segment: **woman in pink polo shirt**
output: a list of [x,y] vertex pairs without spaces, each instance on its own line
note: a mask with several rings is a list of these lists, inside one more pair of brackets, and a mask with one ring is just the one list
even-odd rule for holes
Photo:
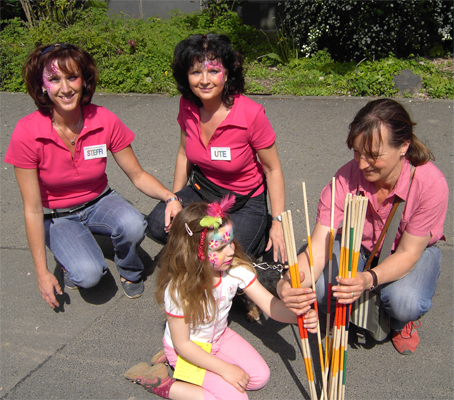
[[[175,168],[173,190],[185,205],[197,201],[215,201],[232,192],[236,198],[235,206],[230,213],[239,243],[247,254],[258,257],[263,251],[273,249],[274,261],[280,253],[281,261],[286,261],[286,256],[280,216],[285,206],[285,194],[284,179],[277,151],[275,134],[262,106],[242,95],[244,91],[244,81],[241,55],[233,50],[230,40],[224,35],[209,34],[192,36],[177,45],[174,53],[173,72],[181,96],[178,120],[181,130],[181,136]],[[159,203],[148,217],[150,237],[162,244],[168,242],[163,222],[164,203]],[[267,217],[268,213],[266,197],[268,188],[272,219],[268,242]]]
[[53,308],[59,305],[54,293],[63,294],[60,285],[56,277],[48,270],[45,247],[48,246],[62,267],[64,285],[70,289],[94,287],[107,271],[107,264],[93,234],[111,236],[115,251],[115,262],[121,278],[122,287],[127,297],[134,298],[141,296],[144,289],[142,275],[143,265],[137,254],[137,249],[144,237],[147,223],[139,212],[116,192],[109,187],[106,172],[107,152],[111,152],[116,162],[139,190],[151,197],[166,201],[165,218],[166,225],[182,208],[176,196],[141,168],[131,147],[134,135],[115,115],[104,108],[90,103],[96,88],[98,73],[94,60],[87,52],[69,43],[58,43],[47,46],[41,46],[31,53],[24,64],[23,75],[28,92],[35,102],[38,110],[20,120],[15,128],[4,161],[13,165],[23,201],[27,236],[37,276],[38,286],[44,300]]
[[[370,102],[359,111],[351,124],[347,144],[354,153],[354,159],[342,167],[335,175],[334,227],[338,228],[343,220],[344,201],[347,193],[366,195],[369,200],[361,246],[361,255],[358,265],[358,271],[363,271],[365,264],[377,241],[397,196],[406,202],[390,255],[382,255],[379,263],[373,269],[358,273],[354,279],[337,278],[338,265],[333,265],[333,296],[342,304],[352,304],[366,290],[378,289],[384,310],[390,317],[393,345],[402,354],[412,354],[419,343],[416,327],[421,323],[417,320],[430,309],[440,271],[441,253],[436,244],[439,240],[445,240],[443,228],[448,202],[448,187],[444,176],[431,161],[433,155],[417,138],[413,132],[414,123],[402,105],[392,99],[381,99]],[[317,279],[315,295],[308,287],[312,284],[306,278],[300,289],[291,289],[287,278],[278,283],[278,291],[289,309],[301,308],[316,297],[321,304],[327,305],[328,271],[327,267],[329,246],[331,199],[331,183],[322,192],[318,208],[317,222],[311,237],[315,278]],[[304,252],[298,256],[298,266],[309,278],[308,253]],[[333,263],[339,259],[339,241],[335,241]]]

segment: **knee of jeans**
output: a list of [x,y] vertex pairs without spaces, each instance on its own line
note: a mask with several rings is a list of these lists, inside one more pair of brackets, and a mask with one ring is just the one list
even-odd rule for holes
[[99,266],[92,265],[92,267],[86,266],[86,269],[74,271],[69,275],[69,277],[73,283],[79,287],[87,289],[91,288],[97,285],[106,272],[103,268],[99,268]]
[[382,296],[382,304],[388,315],[399,321],[414,321],[427,312],[431,306],[431,301],[428,299],[429,305],[419,294],[412,291],[397,291],[387,296]]
[[118,223],[119,227],[118,232],[118,236],[124,237],[128,242],[133,243],[140,243],[144,239],[147,228],[147,222],[143,216],[138,213],[124,215]]

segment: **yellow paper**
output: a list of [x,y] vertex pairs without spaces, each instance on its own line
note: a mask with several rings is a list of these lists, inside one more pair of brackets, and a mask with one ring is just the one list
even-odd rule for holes
[[[206,370],[195,365],[191,363],[182,357],[178,356],[174,371],[173,378],[185,381],[196,385],[201,386],[203,382]],[[210,354],[212,345],[213,344],[195,341],[194,341],[194,343],[201,347],[204,350]]]

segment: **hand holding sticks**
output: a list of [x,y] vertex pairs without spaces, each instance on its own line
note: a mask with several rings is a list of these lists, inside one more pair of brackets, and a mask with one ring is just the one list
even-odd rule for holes
[[[336,311],[333,332],[330,341],[330,315],[331,283],[328,287],[329,300],[327,314],[327,336],[324,363],[322,344],[319,324],[317,328],[317,336],[319,349],[321,373],[323,383],[321,400],[343,400],[345,393],[346,361],[347,357],[348,333],[351,305],[336,303]],[[345,198],[344,207],[344,218],[342,228],[341,250],[339,265],[339,276],[346,278],[356,277],[357,266],[368,200],[361,196],[353,196],[349,193]],[[281,213],[285,243],[288,255],[289,271],[291,279],[291,287],[296,288],[301,286],[294,236],[291,211]],[[317,399],[311,355],[308,339],[307,332],[303,325],[303,316],[298,316],[298,323],[301,339],[302,350],[310,392],[311,400]],[[310,232],[305,183],[303,181],[303,192],[308,243],[309,263],[312,289],[315,294],[315,280],[313,268],[312,246]],[[331,216],[329,256],[329,282],[331,282],[332,268],[332,257],[334,238],[334,200],[335,186],[333,177],[332,185]],[[318,315],[318,306],[316,301],[313,306]]]
[[[290,210],[281,214],[286,248],[288,259],[290,278],[291,276],[291,284],[292,288],[296,288],[301,287],[298,263],[297,262],[297,256],[293,229],[293,225]],[[303,316],[298,316],[298,324],[301,340],[302,351],[305,365],[307,379],[309,384],[310,394],[311,400],[318,400],[314,381],[314,377],[312,365],[312,361],[310,348],[308,340],[307,330],[303,325]]]

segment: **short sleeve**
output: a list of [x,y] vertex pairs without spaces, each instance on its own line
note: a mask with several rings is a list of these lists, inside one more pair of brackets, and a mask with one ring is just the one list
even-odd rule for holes
[[432,181],[430,186],[420,193],[419,201],[419,205],[410,218],[405,227],[405,231],[414,236],[422,237],[431,234],[432,238],[430,242],[431,244],[443,238],[443,227],[448,205],[449,190],[445,177],[441,175]]
[[112,121],[111,131],[110,144],[109,150],[113,153],[115,153],[122,150],[132,143],[135,137],[135,134],[121,121],[119,117],[109,111],[111,115]]
[[254,149],[259,150],[271,146],[276,140],[276,136],[271,124],[265,113],[264,107],[260,105],[254,120],[251,126],[250,133],[250,138],[249,140],[250,144]]
[[33,169],[38,167],[38,156],[33,132],[30,131],[22,119],[18,123],[13,133],[7,150],[4,161],[17,167],[27,169]]
[[229,271],[229,275],[239,280],[239,284],[237,288],[244,289],[250,286],[256,279],[256,274],[248,269],[242,266],[239,266],[234,268]]
[[174,302],[170,294],[169,287],[169,286],[166,287],[164,299],[165,313],[170,316],[179,318],[183,318],[184,316],[181,307]]

